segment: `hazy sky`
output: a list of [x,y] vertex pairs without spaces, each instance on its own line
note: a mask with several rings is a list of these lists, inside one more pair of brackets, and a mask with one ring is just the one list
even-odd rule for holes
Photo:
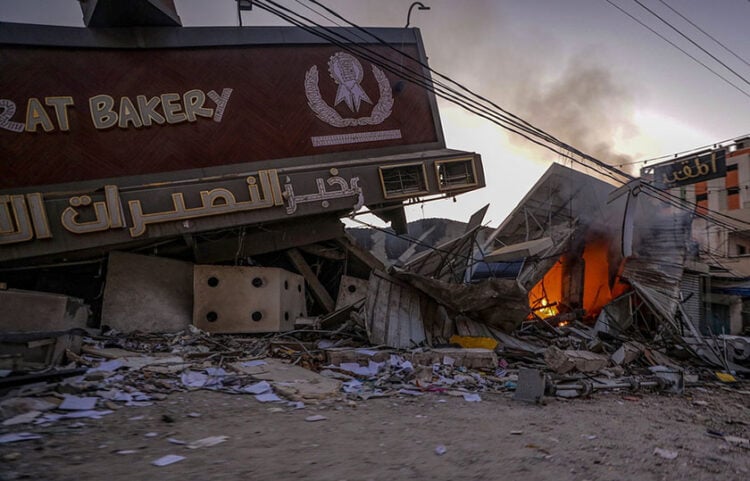
[[[750,99],[718,78],[602,0],[425,0],[431,11],[413,11],[412,26],[420,27],[431,67],[458,80],[583,151],[615,164],[677,152],[750,133]],[[466,220],[469,213],[490,202],[489,221],[499,223],[555,158],[555,154],[541,152],[484,120],[475,117],[444,101],[438,102],[448,147],[481,152],[489,185],[485,189],[459,197],[456,203],[446,200],[408,208],[409,219],[438,216]],[[750,62],[749,0],[664,0],[742,57]],[[1,21],[82,26],[82,13],[76,0],[0,0]],[[410,0],[320,0],[357,24],[371,26],[404,27]],[[174,0],[184,26],[238,25],[234,0]],[[640,0],[749,80],[750,67],[724,50],[668,10],[660,0]],[[750,85],[738,79],[630,0],[612,0],[706,63],[749,93]],[[243,14],[244,25],[286,25],[258,8]],[[303,6],[307,0],[277,0],[321,23],[331,25],[327,20],[315,16]]]

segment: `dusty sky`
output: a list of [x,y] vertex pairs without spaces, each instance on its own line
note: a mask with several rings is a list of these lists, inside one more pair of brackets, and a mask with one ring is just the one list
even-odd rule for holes
[[[750,97],[743,95],[602,0],[425,0],[431,11],[413,11],[411,24],[421,29],[431,67],[450,76],[583,151],[616,165],[673,153],[750,133]],[[533,148],[524,140],[512,137],[501,129],[446,102],[438,102],[448,147],[482,153],[489,187],[457,198],[408,208],[409,221],[423,217],[448,217],[461,220],[486,203],[492,203],[487,218],[494,226],[501,221],[552,161],[558,160],[554,154]],[[664,0],[746,60],[750,62],[749,0]],[[0,0],[0,21],[82,26],[82,14],[76,0]],[[320,0],[354,22],[366,26],[404,27],[410,0]],[[185,26],[238,25],[234,0],[174,0]],[[659,0],[641,0],[749,80],[750,67],[725,51],[669,11]],[[735,77],[630,0],[613,0],[750,93],[750,85]],[[243,14],[244,25],[286,25],[283,21],[257,9]],[[276,0],[322,24],[332,24],[306,9],[307,0]]]

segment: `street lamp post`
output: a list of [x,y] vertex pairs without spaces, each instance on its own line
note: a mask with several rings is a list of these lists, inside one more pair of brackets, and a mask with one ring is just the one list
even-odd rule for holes
[[425,5],[421,2],[413,2],[410,6],[408,11],[407,18],[407,22],[404,28],[408,28],[410,24],[410,18],[412,11],[415,6],[418,7],[418,10],[428,10],[432,9],[430,7]]

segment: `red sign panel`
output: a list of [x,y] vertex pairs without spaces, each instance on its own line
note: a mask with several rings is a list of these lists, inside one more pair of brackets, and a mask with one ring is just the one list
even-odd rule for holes
[[[399,76],[334,46],[282,44],[193,48],[123,49],[5,46],[0,52],[0,189],[14,188],[223,166],[258,161],[378,149],[394,154],[407,145],[440,146],[443,138],[434,114],[434,102],[425,90],[403,81]],[[386,46],[368,46],[372,51],[401,63],[406,68],[420,68]],[[402,50],[415,58],[420,55],[415,44],[407,44]]]

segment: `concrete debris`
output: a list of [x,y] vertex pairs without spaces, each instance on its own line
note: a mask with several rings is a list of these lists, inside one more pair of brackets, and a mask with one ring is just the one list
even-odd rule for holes
[[638,343],[632,342],[626,342],[621,345],[610,357],[613,362],[618,365],[626,365],[636,360],[642,354],[644,347]]
[[554,371],[560,374],[564,374],[572,371],[585,372],[595,372],[601,370],[609,365],[609,359],[605,356],[586,351],[572,350],[562,350],[554,346],[550,346],[545,353],[544,358],[547,365]]

